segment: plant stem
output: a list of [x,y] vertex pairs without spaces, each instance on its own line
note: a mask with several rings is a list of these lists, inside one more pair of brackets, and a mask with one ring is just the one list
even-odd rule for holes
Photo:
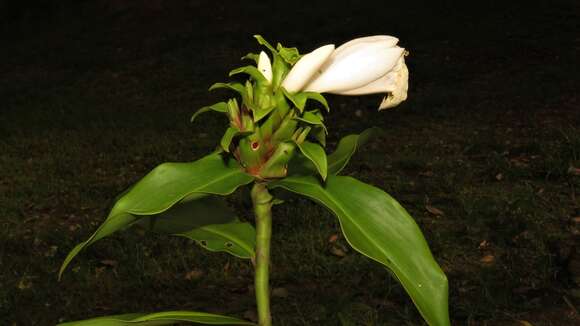
[[271,210],[273,197],[269,193],[265,183],[256,182],[252,189],[251,194],[256,221],[256,246],[255,269],[255,290],[258,314],[259,326],[271,326],[270,300],[269,285],[269,264],[270,258],[271,220]]

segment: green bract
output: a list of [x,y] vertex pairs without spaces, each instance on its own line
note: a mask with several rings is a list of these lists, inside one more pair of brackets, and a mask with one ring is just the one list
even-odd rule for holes
[[[240,258],[249,259],[255,266],[255,287],[259,326],[271,326],[268,290],[271,229],[271,207],[282,202],[271,195],[269,189],[280,188],[306,197],[324,206],[337,216],[346,240],[355,250],[388,268],[401,283],[428,324],[435,326],[449,326],[447,301],[448,291],[447,279],[435,260],[418,226],[403,207],[384,191],[350,177],[339,175],[357,150],[376,134],[376,129],[370,129],[358,135],[349,135],[340,140],[335,150],[328,156],[325,151],[327,131],[322,114],[330,111],[326,100],[319,92],[287,90],[282,85],[290,72],[297,78],[304,78],[329,59],[333,66],[325,71],[324,87],[334,88],[327,75],[337,74],[343,81],[349,77],[340,74],[349,70],[340,60],[354,60],[348,53],[361,54],[383,64],[381,74],[385,77],[397,77],[406,68],[398,47],[392,48],[398,39],[388,36],[378,36],[356,39],[334,50],[334,45],[323,46],[320,51],[301,56],[296,48],[287,48],[278,43],[275,48],[257,34],[257,42],[269,50],[272,59],[264,52],[243,56],[256,63],[231,70],[230,77],[248,79],[213,84],[209,90],[223,89],[235,92],[233,98],[198,109],[191,118],[192,123],[203,112],[215,112],[226,115],[229,122],[219,143],[219,150],[194,162],[161,164],[119,197],[105,220],[92,236],[72,249],[61,267],[59,278],[76,254],[96,241],[135,224],[151,232],[190,238],[207,250],[227,253]],[[180,322],[220,325],[255,325],[250,322],[230,317],[197,312],[176,311],[150,314],[131,314],[96,318],[78,322],[69,322],[61,325],[162,325]],[[252,183],[251,197],[255,216],[255,226],[237,217],[222,198],[238,189]],[[351,76],[356,80],[371,84],[351,91],[386,90],[376,84],[382,80],[371,76]],[[389,49],[389,58],[382,60],[374,48]],[[406,83],[406,75],[397,85]],[[372,69],[365,69],[366,73],[373,74]]]

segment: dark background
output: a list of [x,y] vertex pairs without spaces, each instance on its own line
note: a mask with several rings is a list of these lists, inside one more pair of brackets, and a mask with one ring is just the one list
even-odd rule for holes
[[[225,93],[206,93],[212,83],[224,80],[243,54],[260,49],[251,35],[260,34],[270,41],[297,47],[304,53],[326,43],[338,44],[359,36],[382,34],[399,36],[401,45],[409,50],[410,99],[394,110],[375,112],[381,96],[349,97],[327,96],[333,111],[327,116],[330,148],[343,136],[377,124],[388,132],[369,145],[346,172],[383,188],[403,203],[417,220],[450,281],[450,309],[455,325],[554,325],[577,324],[579,262],[577,244],[580,204],[577,193],[580,182],[580,103],[579,99],[580,7],[577,1],[323,1],[300,2],[220,1],[39,1],[0,0],[0,285],[0,323],[8,325],[51,325],[55,322],[121,312],[190,309],[229,313],[252,319],[251,269],[248,264],[225,256],[204,254],[191,243],[129,232],[105,240],[79,256],[62,282],[56,282],[56,271],[67,251],[97,228],[114,196],[160,162],[193,160],[212,150],[224,128],[224,120],[208,115],[192,125],[187,122],[195,109],[224,98]],[[422,321],[401,288],[384,270],[347,249],[344,239],[329,244],[328,237],[340,231],[332,216],[308,202],[297,200],[290,207],[275,210],[273,287],[280,289],[272,304],[277,325],[334,325],[352,320],[362,325],[418,325]],[[241,193],[231,201],[251,221]]]

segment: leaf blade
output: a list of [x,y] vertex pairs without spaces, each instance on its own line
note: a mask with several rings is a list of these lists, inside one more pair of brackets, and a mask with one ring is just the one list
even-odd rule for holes
[[213,153],[195,162],[183,163],[165,163],[158,166],[120,197],[113,207],[107,218],[87,240],[75,246],[65,259],[59,271],[59,278],[73,258],[82,250],[94,242],[132,224],[137,220],[139,215],[152,215],[161,213],[186,197],[191,199],[209,194],[226,195],[231,193],[240,186],[250,183],[254,178],[243,172],[241,168],[233,161],[226,165],[219,153]]
[[340,173],[346,166],[356,151],[360,147],[369,140],[369,138],[378,133],[380,129],[378,128],[368,128],[358,135],[354,134],[343,137],[339,142],[335,151],[328,156],[328,170],[329,174],[336,175]]
[[214,196],[208,196],[201,198],[178,203],[162,213],[138,220],[137,223],[149,231],[154,233],[175,235],[193,240],[204,249],[215,252],[226,252],[234,256],[245,259],[250,259],[255,256],[255,229],[251,224],[240,222],[234,211],[229,207],[223,198]]
[[169,325],[182,322],[187,322],[214,325],[256,325],[247,321],[232,317],[214,314],[200,312],[186,311],[167,311],[169,312],[149,313],[151,314],[140,313],[126,314],[94,318],[86,320],[61,323],[59,326],[124,326],[137,325],[146,326]]
[[191,121],[193,123],[196,118],[201,114],[206,112],[211,111],[222,113],[227,113],[227,103],[225,102],[220,102],[212,105],[206,106],[201,108],[194,113],[190,119],[190,123]]
[[176,235],[188,238],[197,242],[202,247],[210,251],[217,252],[227,252],[232,255],[244,259],[250,259],[255,257],[255,229],[251,224],[242,222],[233,222],[225,224],[215,224],[202,226],[183,233],[176,234]]
[[327,179],[328,171],[328,166],[326,154],[323,147],[318,144],[306,141],[300,143],[296,143],[302,154],[312,162],[316,168],[323,180]]
[[449,319],[447,302],[448,292],[447,278],[433,257],[420,229],[406,211],[391,197],[380,189],[363,183],[351,177],[329,175],[324,187],[313,176],[290,177],[271,183],[271,187],[281,187],[290,191],[306,196],[323,205],[333,212],[339,219],[345,238],[354,249],[389,268],[394,273],[413,300],[419,311],[430,325],[445,326],[449,325]]
[[241,132],[236,128],[230,127],[228,127],[225,132],[220,141],[220,147],[226,152],[230,152],[229,148],[231,143],[236,135],[237,135]]

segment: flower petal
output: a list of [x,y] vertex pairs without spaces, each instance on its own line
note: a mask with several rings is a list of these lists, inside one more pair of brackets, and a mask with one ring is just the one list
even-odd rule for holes
[[263,51],[261,51],[259,56],[257,68],[264,76],[268,82],[272,82],[272,67],[270,59],[267,54]]
[[282,85],[288,92],[293,93],[300,91],[312,78],[333,52],[335,47],[332,43],[321,47],[305,55],[296,63],[283,81]]
[[339,56],[346,50],[353,47],[361,44],[376,43],[380,43],[388,47],[395,47],[399,40],[398,38],[392,36],[384,35],[376,35],[374,36],[370,36],[358,38],[354,39],[343,44],[337,48],[334,52],[332,56],[333,58]]
[[[380,93],[392,92],[396,90],[398,83],[402,77],[402,68],[406,69],[403,55],[397,62],[394,68],[385,75],[374,81],[370,82],[370,83],[359,88],[354,89],[340,92],[336,94],[343,95],[362,95]],[[408,77],[408,70],[407,72],[407,79]]]
[[322,74],[313,79],[304,89],[308,91],[338,93],[359,88],[374,81],[387,74],[395,65],[404,52],[404,49],[399,47],[391,47],[386,43],[362,43],[348,48],[342,53],[329,61],[323,69]]
[[398,105],[402,102],[407,99],[408,85],[408,69],[404,62],[404,58],[401,57],[402,63],[401,69],[397,73],[397,77],[395,81],[395,89],[389,92],[389,94],[384,98],[379,107],[379,111],[380,110],[391,108]]

